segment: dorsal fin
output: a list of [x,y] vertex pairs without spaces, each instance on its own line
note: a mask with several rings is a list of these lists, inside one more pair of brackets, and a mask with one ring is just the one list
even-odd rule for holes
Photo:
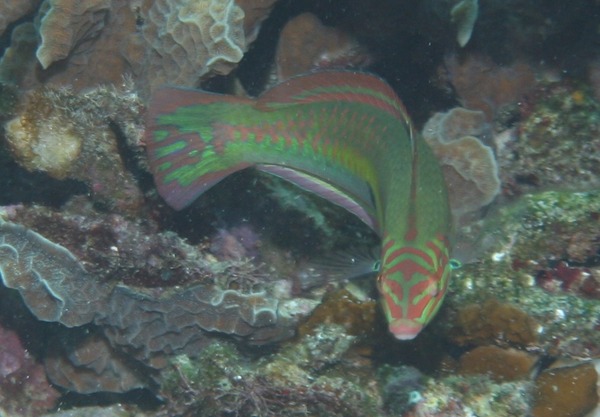
[[279,84],[259,97],[256,106],[262,110],[276,109],[282,106],[293,104],[310,103],[333,101],[342,101],[369,104],[389,113],[395,118],[408,120],[406,110],[393,90],[385,81],[374,75],[362,72],[342,71],[321,71],[291,78]]

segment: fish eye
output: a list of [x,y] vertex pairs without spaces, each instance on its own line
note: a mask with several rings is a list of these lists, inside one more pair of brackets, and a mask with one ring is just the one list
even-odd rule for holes
[[453,258],[449,260],[449,264],[451,269],[454,270],[458,269],[462,267],[462,263],[458,260],[454,258]]

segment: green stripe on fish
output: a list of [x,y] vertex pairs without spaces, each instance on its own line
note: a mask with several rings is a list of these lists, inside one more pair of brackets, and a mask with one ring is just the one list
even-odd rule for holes
[[155,92],[148,109],[146,139],[148,159],[159,193],[175,210],[186,207],[205,191],[233,172],[249,167],[254,167],[287,180],[349,210],[375,230],[382,237],[381,268],[377,279],[383,307],[391,332],[399,339],[413,339],[436,313],[446,292],[450,273],[448,236],[451,228],[450,212],[442,173],[434,156],[423,140],[415,134],[403,105],[390,87],[378,77],[362,73],[331,71],[305,75],[290,79],[253,100],[187,89],[165,88]]

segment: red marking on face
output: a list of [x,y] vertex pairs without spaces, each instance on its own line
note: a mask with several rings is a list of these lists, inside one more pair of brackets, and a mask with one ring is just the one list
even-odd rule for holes
[[403,312],[397,301],[393,298],[395,298],[402,301],[404,294],[404,290],[402,286],[398,283],[392,280],[388,279],[384,276],[382,276],[380,282],[380,292],[384,300],[385,306],[389,311],[389,315],[395,319],[403,317]]
[[405,260],[401,261],[397,264],[386,270],[386,273],[390,274],[395,274],[399,272],[403,275],[404,280],[408,282],[412,280],[414,274],[419,274],[424,276],[428,276],[431,272],[431,271],[418,264],[414,260],[410,259]]
[[[416,248],[410,247],[404,247],[399,249],[394,250],[391,254],[386,257],[385,260],[386,264],[392,263],[397,257],[405,254],[409,254],[422,259],[428,264],[433,267],[433,262],[429,256],[429,255],[422,251]],[[393,243],[389,245],[391,247]],[[384,249],[385,251],[385,246]]]

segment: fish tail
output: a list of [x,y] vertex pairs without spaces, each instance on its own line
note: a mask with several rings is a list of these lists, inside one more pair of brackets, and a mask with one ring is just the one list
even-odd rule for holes
[[146,131],[145,138],[149,166],[154,175],[158,191],[169,204],[176,209],[181,209],[192,203],[198,196],[230,174],[249,166],[250,162],[245,159],[243,150],[235,146],[237,136],[231,124],[244,124],[244,119],[252,110],[253,100],[216,94],[195,90],[166,87],[159,90],[153,95],[147,112]]

